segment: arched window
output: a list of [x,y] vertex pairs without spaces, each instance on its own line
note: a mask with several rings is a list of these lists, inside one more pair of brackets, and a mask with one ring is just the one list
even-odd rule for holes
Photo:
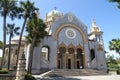
[[64,54],[66,52],[66,48],[64,47],[60,47],[59,50],[60,54]]
[[68,50],[69,54],[73,54],[74,53],[74,49],[73,48],[69,48]]
[[91,57],[91,59],[92,61],[95,57],[95,53],[93,49],[91,49],[90,51],[91,55],[90,53]]
[[77,51],[77,59],[81,59],[82,57],[82,49],[78,48]]
[[43,48],[42,46],[42,58],[46,59],[44,60],[49,60],[49,54],[50,50],[48,46],[44,46]]

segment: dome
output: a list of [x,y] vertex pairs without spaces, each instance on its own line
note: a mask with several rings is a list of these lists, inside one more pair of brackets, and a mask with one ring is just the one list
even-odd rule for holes
[[47,14],[47,18],[48,17],[54,16],[59,17],[63,15],[62,12],[61,12],[57,10],[53,10],[51,11]]
[[[17,36],[11,39],[11,44],[18,44],[19,40],[19,37],[21,36]],[[23,42],[21,44],[25,42],[25,36],[23,36],[21,41]],[[9,40],[7,43],[8,46],[9,42]]]
[[[12,37],[11,41],[19,41],[20,36],[17,36],[13,38]],[[23,36],[22,39],[23,42],[25,40],[25,36]]]
[[44,18],[46,25],[49,25],[54,24],[52,23],[63,16],[63,13],[55,9],[46,14],[45,19]]

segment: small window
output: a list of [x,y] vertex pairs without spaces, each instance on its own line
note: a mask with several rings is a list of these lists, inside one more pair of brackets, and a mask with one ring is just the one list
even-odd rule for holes
[[66,48],[64,47],[60,47],[59,50],[60,54],[64,54],[66,52]]
[[49,60],[49,47],[42,47],[42,58],[46,59],[44,60]]
[[73,48],[69,48],[68,50],[69,54],[73,54],[74,53],[74,49]]
[[95,57],[95,53],[93,49],[92,48],[90,52],[91,54],[91,59],[92,61]]

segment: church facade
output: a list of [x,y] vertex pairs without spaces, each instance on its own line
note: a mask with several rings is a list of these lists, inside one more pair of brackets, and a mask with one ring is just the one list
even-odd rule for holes
[[32,64],[33,69],[33,73],[39,73],[39,70],[42,69],[82,69],[89,68],[105,70],[107,69],[105,59],[104,46],[102,36],[103,33],[96,24],[94,20],[92,22],[92,26],[90,32],[91,33],[88,33],[87,28],[87,26],[83,23],[75,16],[71,13],[68,13],[64,15],[60,12],[56,10],[52,10],[52,11],[47,14],[46,13],[45,22],[47,26],[46,31],[48,32],[48,36],[41,40],[40,47],[35,48],[35,52],[33,58],[33,66]]
[[[102,38],[103,33],[96,24],[94,20],[92,22],[90,33],[88,33],[88,29],[86,25],[82,22],[74,15],[72,13],[68,13],[64,15],[60,11],[54,10],[52,10],[52,11],[46,14],[44,22],[45,22],[47,26],[46,31],[48,32],[48,36],[41,40],[40,44],[36,47],[35,47],[33,56],[32,69],[32,73],[35,74],[41,73],[41,70],[54,69],[85,69],[89,68],[92,69],[107,70],[107,68],[105,58],[104,47],[103,36]],[[28,46],[25,44],[23,45],[26,58],[26,63],[27,63],[26,67],[28,67],[29,46]]]

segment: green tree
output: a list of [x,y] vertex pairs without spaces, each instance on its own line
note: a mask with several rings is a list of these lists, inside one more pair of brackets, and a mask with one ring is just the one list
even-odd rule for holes
[[[30,18],[33,13],[35,13],[36,9],[37,10],[39,9],[34,6],[34,2],[32,3],[28,0],[27,1],[23,2],[25,1],[21,1],[20,4],[21,11],[22,11],[24,12],[20,15],[23,16],[24,21],[22,27],[21,31],[20,36],[18,47],[17,57],[17,61],[18,63],[19,54],[21,42],[22,37],[23,33],[27,20],[28,19]],[[16,63],[16,65],[17,65],[17,64]]]
[[0,41],[0,49],[3,49],[3,43],[4,42]]
[[120,56],[120,39],[112,39],[112,41],[109,41],[109,49],[111,50],[115,50]]
[[15,36],[13,35],[17,35],[21,34],[17,31],[21,28],[19,27],[15,27],[15,24],[8,24],[7,27],[7,34],[9,34],[9,47],[8,60],[8,71],[10,67],[10,59],[11,47],[11,38]]
[[40,43],[40,41],[43,37],[44,38],[45,35],[46,37],[47,33],[45,30],[46,26],[44,22],[40,19],[39,19],[36,17],[33,18],[31,18],[28,22],[26,29],[26,30],[28,33],[28,35],[26,37],[27,41],[30,45],[29,59],[28,72],[29,73],[31,74],[32,63],[33,55],[34,47],[37,46],[38,43]]
[[2,57],[1,68],[2,68],[4,58],[6,43],[6,21],[8,15],[12,20],[16,17],[17,17],[17,10],[18,12],[16,5],[16,1],[14,0],[0,0],[0,13],[2,17],[3,15],[3,53]]
[[113,55],[107,55],[106,62],[109,69],[117,69],[119,67],[117,63],[116,58],[115,60]]
[[118,6],[117,6],[120,10],[120,0],[108,0],[111,2],[117,2]]

